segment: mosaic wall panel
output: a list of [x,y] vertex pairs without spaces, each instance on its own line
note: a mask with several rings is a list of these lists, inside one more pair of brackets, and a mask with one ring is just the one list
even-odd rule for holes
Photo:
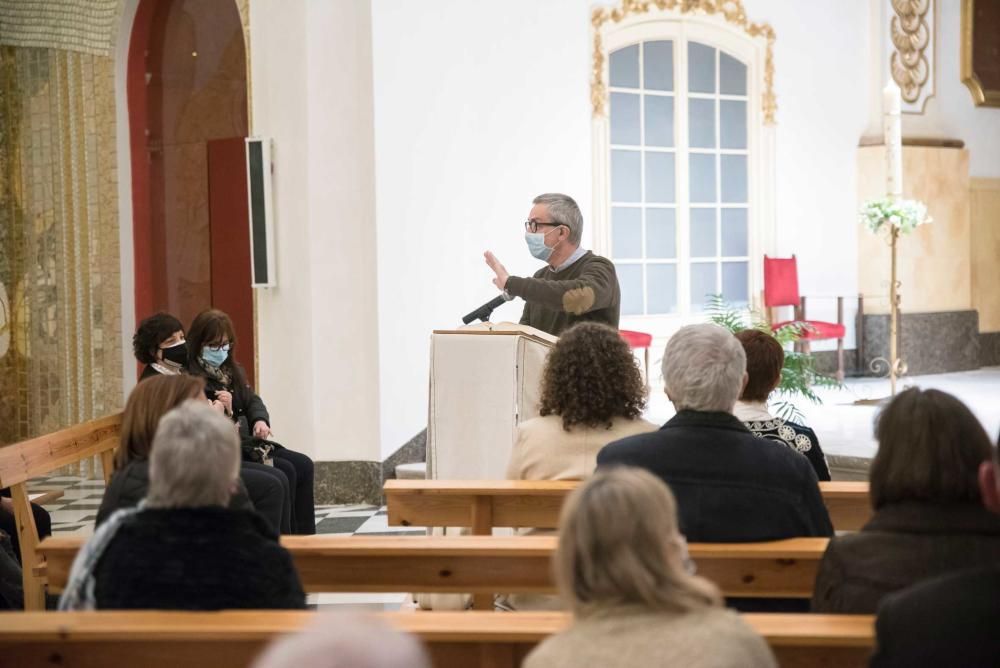
[[121,311],[113,61],[110,57],[54,49],[1,47],[0,56],[0,370],[0,443],[12,442],[120,410],[122,402],[120,319]]

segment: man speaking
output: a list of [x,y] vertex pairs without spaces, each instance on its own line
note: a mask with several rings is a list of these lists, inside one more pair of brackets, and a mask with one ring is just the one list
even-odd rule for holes
[[511,276],[490,250],[484,254],[487,263],[496,275],[492,282],[501,290],[526,302],[520,322],[557,336],[573,324],[583,321],[597,321],[618,328],[620,304],[620,290],[614,266],[611,261],[580,248],[583,221],[579,208],[573,199],[562,193],[541,194],[533,200],[533,206],[525,223],[525,238],[530,254],[548,264],[530,278]]

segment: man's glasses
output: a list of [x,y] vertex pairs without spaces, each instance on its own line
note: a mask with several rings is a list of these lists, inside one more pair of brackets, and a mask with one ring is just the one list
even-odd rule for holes
[[555,227],[562,226],[562,224],[558,223],[541,222],[532,220],[524,221],[524,226],[527,232],[533,233],[537,232],[539,227],[547,226],[551,227]]

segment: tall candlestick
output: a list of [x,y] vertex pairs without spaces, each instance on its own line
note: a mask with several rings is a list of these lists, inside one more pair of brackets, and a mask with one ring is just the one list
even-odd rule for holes
[[902,149],[901,126],[901,93],[899,88],[891,78],[883,90],[883,120],[884,140],[886,156],[887,194],[891,199],[899,199],[902,195]]

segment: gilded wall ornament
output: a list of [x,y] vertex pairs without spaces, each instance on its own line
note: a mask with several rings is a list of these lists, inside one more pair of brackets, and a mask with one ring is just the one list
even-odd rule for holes
[[900,88],[903,102],[903,112],[922,113],[926,100],[934,94],[933,73],[934,7],[933,0],[891,0],[892,15],[889,24],[891,45],[889,59],[891,77]]
[[688,14],[697,12],[709,15],[720,15],[729,23],[740,28],[751,37],[766,39],[766,52],[762,100],[763,119],[766,125],[774,125],[777,106],[773,86],[774,73],[773,46],[775,35],[773,28],[767,23],[754,23],[749,21],[741,0],[623,0],[619,7],[597,7],[592,10],[591,21],[594,30],[591,95],[594,116],[604,116],[607,98],[607,85],[605,81],[605,59],[602,30],[608,22],[616,24],[630,16],[645,14],[653,10]]

